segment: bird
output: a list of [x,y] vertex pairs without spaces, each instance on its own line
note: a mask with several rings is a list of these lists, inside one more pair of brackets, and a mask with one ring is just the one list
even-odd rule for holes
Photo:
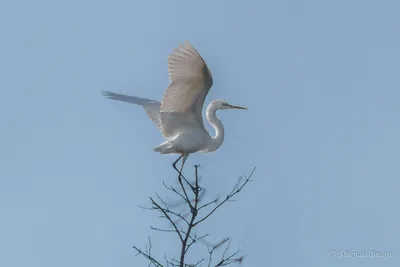
[[[205,61],[196,49],[187,40],[183,44],[179,44],[168,57],[168,70],[170,82],[162,98],[161,102],[155,100],[111,92],[111,91],[102,90],[102,95],[109,99],[126,102],[142,106],[144,110],[152,121],[159,129],[166,140],[152,150],[164,154],[176,154],[180,155],[176,161],[172,164],[173,168],[179,173],[180,178],[185,162],[190,154],[198,152],[213,152],[220,148],[223,143],[225,133],[223,124],[216,114],[217,110],[234,109],[247,110],[247,108],[228,104],[225,100],[217,99],[210,102],[206,109],[206,118],[215,131],[215,135],[211,136],[204,126],[202,111],[206,97],[213,84],[213,79],[212,74]],[[176,166],[180,159],[182,163],[179,171]]]

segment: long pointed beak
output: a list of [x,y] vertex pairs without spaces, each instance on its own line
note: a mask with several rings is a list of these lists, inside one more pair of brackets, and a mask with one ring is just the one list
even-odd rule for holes
[[228,104],[228,107],[236,109],[240,109],[247,110],[247,108],[233,105]]

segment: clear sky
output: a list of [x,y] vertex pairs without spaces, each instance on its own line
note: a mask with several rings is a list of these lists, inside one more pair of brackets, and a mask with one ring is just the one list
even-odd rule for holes
[[[255,179],[237,199],[222,210],[200,230],[212,234],[214,241],[227,236],[233,239],[232,246],[241,248],[246,256],[243,266],[363,266],[400,266],[399,202],[400,100],[400,1],[357,0],[179,1],[136,1],[132,0],[86,1],[15,0],[0,2],[0,89],[0,163],[0,266],[14,267],[147,266],[143,259],[134,255],[132,245],[144,246],[150,233],[153,237],[154,253],[161,257],[176,251],[176,236],[150,232],[147,225],[166,226],[152,213],[137,207],[148,203],[148,197],[162,191],[162,180],[173,182],[176,177],[171,165],[175,157],[159,155],[151,150],[162,141],[161,135],[139,107],[105,99],[100,93],[102,89],[160,100],[168,83],[167,55],[180,43],[188,39],[205,58],[214,76],[214,85],[206,101],[221,97],[232,104],[247,106],[249,111],[222,111],[218,114],[225,124],[226,136],[223,146],[215,153],[190,155],[185,173],[189,176],[193,171],[188,165],[202,164],[201,174],[211,197],[228,191],[240,175],[247,174],[256,165]],[[375,258],[339,258],[328,254],[330,250],[370,250],[394,252],[394,257],[383,260]],[[199,256],[206,251],[199,247],[192,256]]]

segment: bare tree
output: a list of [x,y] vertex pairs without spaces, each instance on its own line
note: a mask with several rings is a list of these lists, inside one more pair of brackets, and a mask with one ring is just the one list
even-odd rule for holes
[[[178,258],[169,259],[164,255],[163,264],[152,255],[152,244],[149,236],[148,244],[144,250],[134,246],[133,247],[137,254],[146,258],[149,262],[149,266],[162,267],[166,266],[193,267],[200,266],[215,267],[226,266],[235,263],[241,263],[243,259],[243,255],[237,250],[230,253],[230,238],[225,238],[216,244],[211,244],[205,240],[209,235],[198,235],[195,231],[196,227],[203,223],[212,215],[226,203],[232,201],[234,196],[240,192],[249,183],[254,172],[255,168],[251,171],[250,175],[244,177],[240,177],[238,181],[231,191],[223,199],[217,198],[203,204],[205,190],[199,184],[199,176],[198,171],[199,165],[195,165],[195,178],[193,182],[189,182],[180,172],[178,177],[179,185],[175,186],[170,186],[164,183],[165,188],[167,189],[180,199],[180,203],[183,204],[186,210],[182,213],[176,210],[177,204],[168,203],[156,193],[156,199],[150,197],[151,207],[145,208],[159,213],[161,218],[167,220],[171,227],[169,229],[165,229],[149,226],[153,230],[163,232],[170,232],[175,234],[179,239],[181,245]],[[200,259],[194,263],[188,263],[186,257],[190,248],[196,243],[202,243],[208,248],[208,255]],[[216,255],[214,255],[220,250],[218,259]]]

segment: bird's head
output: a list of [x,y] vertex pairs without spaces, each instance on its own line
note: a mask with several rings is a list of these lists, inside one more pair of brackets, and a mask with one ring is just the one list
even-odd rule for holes
[[213,100],[212,103],[211,103],[214,108],[218,110],[219,109],[240,109],[247,110],[247,108],[242,107],[229,104],[224,100],[216,99],[218,100]]

